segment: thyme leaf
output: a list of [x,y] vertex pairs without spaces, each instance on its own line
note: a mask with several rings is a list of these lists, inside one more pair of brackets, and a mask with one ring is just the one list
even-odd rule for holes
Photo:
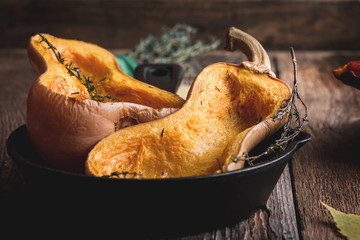
[[107,175],[101,176],[105,178],[116,177],[120,177],[118,178],[123,177],[125,179],[126,179],[128,175],[129,176],[133,178],[139,177],[139,179],[142,179],[142,174],[135,172],[121,171],[123,172],[115,171],[110,174],[111,175]]
[[216,158],[217,162],[219,166],[219,168],[222,174],[224,171],[223,170],[224,162],[222,165],[219,158]]
[[227,80],[227,82],[230,78],[231,80],[231,73],[230,75],[229,70],[227,70],[228,77]]

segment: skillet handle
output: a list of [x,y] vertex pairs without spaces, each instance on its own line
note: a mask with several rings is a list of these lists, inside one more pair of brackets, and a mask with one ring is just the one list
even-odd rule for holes
[[310,134],[305,132],[300,132],[298,136],[293,140],[293,142],[295,145],[296,150],[300,148],[306,143],[312,139],[312,138]]
[[176,93],[182,79],[183,75],[183,70],[181,66],[177,64],[142,64],[137,66],[134,73],[136,79],[157,87],[170,92]]

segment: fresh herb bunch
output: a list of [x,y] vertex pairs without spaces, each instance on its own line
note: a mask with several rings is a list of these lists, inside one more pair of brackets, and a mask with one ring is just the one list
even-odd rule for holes
[[139,63],[161,63],[165,64],[170,63],[175,63],[180,65],[184,70],[184,77],[195,77],[202,67],[192,59],[208,51],[215,49],[219,46],[220,42],[219,40],[212,36],[209,39],[209,43],[205,43],[200,40],[193,41],[193,37],[198,33],[198,29],[185,24],[176,24],[173,28],[163,27],[161,36],[157,38],[151,34],[146,38],[140,41],[132,50],[127,53],[127,56],[135,60]]
[[[281,105],[272,118],[274,121],[277,120],[283,121],[287,115],[287,120],[283,128],[280,138],[276,140],[274,144],[272,144],[263,152],[255,156],[251,156],[250,157],[248,153],[244,153],[241,157],[237,156],[233,156],[232,159],[235,162],[242,161],[246,161],[251,167],[254,163],[254,162],[264,156],[267,156],[286,149],[288,143],[296,137],[300,132],[306,122],[308,122],[308,110],[306,105],[300,96],[298,90],[297,67],[297,63],[294,50],[291,46],[290,50],[294,69],[294,76],[293,87],[291,95],[289,99],[285,99]],[[303,117],[297,106],[296,100],[300,102],[304,109]]]
[[[97,101],[101,102],[105,102],[110,99],[111,100],[116,100],[116,98],[113,98],[109,96],[105,96],[99,95],[97,90],[95,86],[91,84],[94,82],[90,80],[90,77],[81,74],[81,70],[73,65],[72,62],[66,63],[67,61],[66,59],[62,57],[60,52],[57,49],[57,48],[50,43],[47,38],[46,38],[40,33],[37,34],[42,38],[40,42],[45,42],[52,51],[59,62],[64,65],[68,72],[70,76],[73,76],[77,78],[81,83],[81,84],[85,86],[91,99]],[[77,94],[80,92],[74,92],[76,93],[71,93],[73,94]],[[103,79],[99,81],[103,81],[105,79]]]

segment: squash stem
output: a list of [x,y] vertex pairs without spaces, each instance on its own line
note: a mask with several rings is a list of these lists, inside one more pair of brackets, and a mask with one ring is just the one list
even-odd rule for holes
[[231,27],[228,31],[226,38],[227,38],[227,44],[225,48],[226,50],[231,51],[239,50],[243,52],[247,57],[249,61],[242,62],[242,65],[247,68],[260,73],[266,73],[275,78],[275,74],[271,70],[271,66],[270,59],[267,53],[260,43],[253,37],[237,28]]

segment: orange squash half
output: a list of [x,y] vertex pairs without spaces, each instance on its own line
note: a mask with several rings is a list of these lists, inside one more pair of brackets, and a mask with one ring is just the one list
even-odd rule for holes
[[110,135],[99,142],[89,154],[86,163],[86,174],[96,176],[118,176],[118,173],[133,173],[144,178],[158,178],[181,177],[211,174],[221,171],[230,171],[244,167],[244,161],[233,161],[234,157],[240,157],[247,153],[259,143],[279,129],[286,121],[276,120],[272,117],[282,104],[284,100],[289,98],[291,94],[291,88],[284,82],[276,78],[270,69],[270,62],[267,54],[258,41],[249,35],[235,28],[231,28],[228,33],[228,50],[241,49],[250,60],[241,64],[217,63],[204,68],[194,80],[185,103],[177,112],[161,119],[124,129]]
[[[106,50],[96,45],[80,41],[63,39],[46,34],[37,34],[31,38],[28,47],[29,60],[33,67],[40,75],[34,82],[29,92],[27,104],[26,125],[31,142],[45,161],[58,168],[69,171],[84,172],[84,166],[87,155],[98,141],[119,129],[127,126],[150,121],[166,116],[174,112],[183,105],[184,100],[176,95],[136,80],[122,72],[118,65],[114,56]],[[87,80],[89,85],[85,85],[80,81],[79,77]],[[72,69],[74,74],[70,73],[68,69]]]

